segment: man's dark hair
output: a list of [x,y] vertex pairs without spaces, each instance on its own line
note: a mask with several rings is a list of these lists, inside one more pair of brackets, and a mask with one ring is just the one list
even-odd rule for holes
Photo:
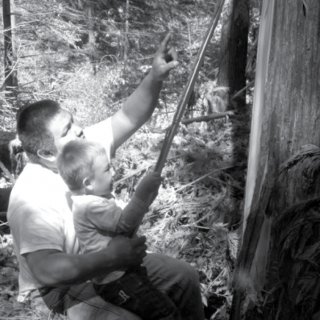
[[17,132],[23,148],[32,162],[38,162],[37,151],[40,149],[55,152],[56,150],[52,135],[48,129],[48,124],[52,118],[58,114],[62,110],[57,102],[50,100],[43,100],[24,106],[26,107],[21,108],[17,114]]

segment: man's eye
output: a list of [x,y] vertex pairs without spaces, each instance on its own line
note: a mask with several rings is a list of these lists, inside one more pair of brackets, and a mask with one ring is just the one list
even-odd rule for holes
[[64,137],[68,134],[69,130],[70,129],[68,129],[64,131],[62,135],[62,137]]
[[71,124],[67,126],[63,132],[62,137],[65,137],[68,133],[70,131],[71,127],[72,124],[70,123]]

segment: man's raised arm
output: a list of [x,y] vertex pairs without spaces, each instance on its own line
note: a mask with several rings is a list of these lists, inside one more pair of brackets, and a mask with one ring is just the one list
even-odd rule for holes
[[138,87],[128,98],[120,110],[116,114],[112,116],[112,125],[114,140],[114,148],[116,149],[149,119],[152,114],[157,103],[163,80],[168,76],[170,71],[178,65],[176,51],[172,48],[169,47],[170,34],[168,34],[163,41],[155,55],[151,70]]

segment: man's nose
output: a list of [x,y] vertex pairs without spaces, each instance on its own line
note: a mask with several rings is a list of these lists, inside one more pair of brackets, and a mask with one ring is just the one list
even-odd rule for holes
[[78,137],[82,137],[83,135],[83,129],[80,127],[76,125],[74,125],[73,128],[73,130],[76,136]]

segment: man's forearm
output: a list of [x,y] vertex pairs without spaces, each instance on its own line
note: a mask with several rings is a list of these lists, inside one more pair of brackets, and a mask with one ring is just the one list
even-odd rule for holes
[[80,283],[93,278],[116,270],[120,268],[119,262],[116,256],[111,253],[108,255],[108,259],[106,259],[105,254],[101,254],[100,252],[83,255],[71,255],[55,251],[40,251],[34,253],[28,254],[27,258],[28,264],[33,273],[34,277],[42,284],[45,286],[59,286]]
[[64,253],[56,250],[41,250],[29,253],[24,255],[28,265],[35,279],[44,286],[62,286],[72,284],[80,283],[98,276],[102,276],[116,270],[124,270],[133,266],[140,265],[146,253],[145,237],[136,237],[131,239],[119,236],[112,239],[109,243],[107,248],[95,253],[80,255]]
[[114,151],[135,132],[151,117],[156,105],[162,85],[162,81],[157,80],[152,74],[152,70],[143,80],[139,86],[128,98],[120,110],[112,116],[113,143]]
[[144,124],[148,120],[152,114],[157,103],[159,96],[160,91],[162,87],[162,81],[156,79],[153,75],[152,69],[149,74],[145,77],[136,90],[130,95],[126,101],[123,106],[123,111],[132,122],[134,122],[137,128]]

